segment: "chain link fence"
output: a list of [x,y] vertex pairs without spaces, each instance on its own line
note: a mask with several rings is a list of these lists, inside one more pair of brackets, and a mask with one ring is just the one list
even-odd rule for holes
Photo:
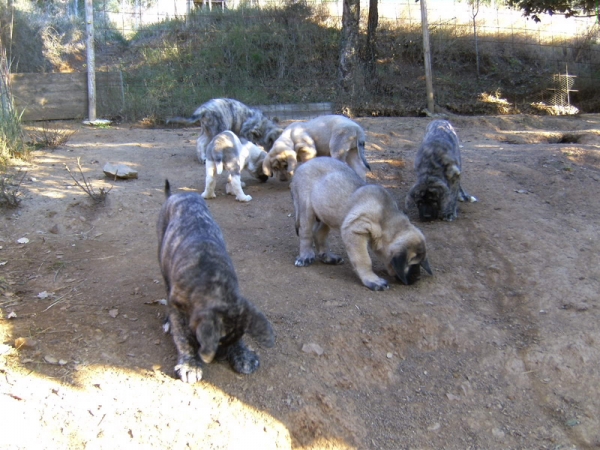
[[[211,98],[224,96],[237,98],[251,105],[318,103],[338,104],[337,69],[342,9],[342,0],[307,1],[239,0],[95,0],[95,9],[97,69],[122,72],[124,105],[120,114],[131,121],[151,116],[160,119],[173,115],[191,114],[197,105]],[[541,24],[524,18],[520,12],[503,8],[494,2],[476,12],[466,1],[428,0],[436,104],[453,112],[469,114],[493,112],[480,102],[481,93],[507,97],[516,110],[530,112],[524,106],[537,102],[551,103],[556,100],[554,75],[563,73],[568,65],[572,81],[570,101],[585,111],[600,111],[600,36],[597,20],[543,15]],[[379,0],[379,24],[375,38],[377,45],[376,72],[358,74],[364,88],[353,110],[358,114],[418,114],[425,105],[425,92],[420,7],[414,0]],[[49,40],[65,41],[71,32],[73,51],[56,54],[46,48],[43,71],[86,71],[81,59],[84,50],[74,31],[58,31],[55,26]],[[52,15],[63,15],[63,23],[83,23],[83,0],[54,1]],[[17,30],[23,23],[15,20],[10,48],[17,68],[27,66],[16,50],[29,33]],[[361,31],[365,31],[369,4],[361,3],[362,16]]]

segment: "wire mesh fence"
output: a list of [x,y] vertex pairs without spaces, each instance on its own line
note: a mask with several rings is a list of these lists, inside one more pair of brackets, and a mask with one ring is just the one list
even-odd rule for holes
[[[342,8],[342,0],[307,1],[265,0],[95,0],[95,15],[97,67],[101,70],[122,72],[124,99],[123,115],[130,119],[190,114],[199,103],[215,97],[234,97],[253,105],[284,103],[336,103],[339,99],[337,75]],[[531,102],[551,102],[555,97],[554,75],[564,73],[567,66],[576,84],[570,102],[583,104],[583,110],[600,110],[600,97],[596,92],[600,83],[600,35],[597,19],[543,16],[540,24],[527,19],[518,11],[507,9],[494,2],[475,11],[466,0],[428,0],[436,103],[459,113],[486,112],[474,106],[483,92],[507,96],[516,107]],[[416,114],[425,105],[425,91],[420,6],[413,0],[379,0],[379,24],[375,38],[377,46],[376,72],[360,74],[364,88],[358,100],[358,113],[381,114]],[[56,51],[56,61],[46,61],[54,55],[46,43],[44,71],[86,71],[80,60],[83,49],[74,32],[61,31],[55,26],[49,40],[65,42],[70,32],[76,52]],[[72,24],[82,23],[84,0],[53,1],[53,14]],[[23,40],[28,33],[19,34],[17,20],[12,36],[11,47],[17,68],[27,66],[16,53],[17,40]],[[368,1],[361,3],[362,14],[361,31],[366,30]]]

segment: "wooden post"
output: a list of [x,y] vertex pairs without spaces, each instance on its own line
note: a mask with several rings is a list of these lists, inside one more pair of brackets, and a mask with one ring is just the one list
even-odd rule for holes
[[424,57],[425,73],[427,97],[427,108],[430,114],[434,114],[434,97],[432,80],[431,57],[427,12],[426,0],[420,0],[422,25],[423,41]]
[[85,0],[86,24],[86,30],[87,64],[88,98],[88,120],[93,123],[96,119],[96,93],[95,70],[94,36],[93,11],[93,7],[92,0]]

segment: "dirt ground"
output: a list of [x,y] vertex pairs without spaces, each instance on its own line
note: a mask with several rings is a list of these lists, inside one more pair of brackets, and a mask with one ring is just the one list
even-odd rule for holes
[[[22,185],[23,198],[19,209],[2,210],[0,220],[0,443],[2,448],[278,449],[523,448],[531,449],[600,448],[600,242],[600,115],[572,117],[451,117],[463,144],[463,187],[480,201],[461,205],[456,222],[419,223],[413,212],[410,217],[426,236],[433,274],[408,287],[393,281],[388,292],[372,292],[363,286],[349,265],[294,267],[297,248],[289,186],[272,178],[265,185],[245,177],[252,202],[240,203],[224,193],[224,179],[219,179],[217,198],[209,201],[211,211],[223,230],[243,291],[270,319],[278,336],[275,348],[263,349],[246,340],[261,354],[261,368],[250,376],[241,376],[222,363],[208,365],[203,382],[189,386],[173,377],[176,354],[171,337],[162,332],[165,290],[157,263],[155,221],[163,199],[164,178],[180,191],[203,192],[204,169],[195,156],[196,129],[146,129],[123,125],[97,130],[73,122],[58,125],[78,130],[64,147],[34,152]],[[401,204],[414,179],[413,159],[428,118],[357,118],[367,132],[367,156],[373,168],[369,181],[387,187]],[[65,163],[76,176],[77,157],[95,189],[112,187],[105,205],[95,207],[65,169]],[[125,163],[140,172],[137,180],[113,181],[105,177],[101,169],[107,161]],[[332,249],[345,253],[338,233],[333,233]]]

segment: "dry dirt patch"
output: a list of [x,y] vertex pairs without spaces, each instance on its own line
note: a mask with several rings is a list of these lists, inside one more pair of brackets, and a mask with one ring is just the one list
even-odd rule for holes
[[[245,205],[224,194],[224,179],[209,207],[222,228],[239,276],[241,290],[272,320],[278,339],[274,349],[258,349],[262,365],[256,373],[244,378],[219,363],[207,367],[205,382],[188,387],[172,377],[176,353],[170,338],[162,333],[164,287],[156,260],[155,220],[162,201],[165,177],[179,190],[203,191],[205,169],[195,160],[195,129],[172,130],[140,129],[124,126],[93,130],[73,123],[63,125],[79,130],[64,147],[34,153],[23,188],[25,196],[19,209],[3,211],[0,220],[1,297],[0,416],[6,448],[112,448],[123,445],[146,448],[247,448],[248,441],[260,448],[595,448],[600,446],[599,305],[600,117],[565,118],[513,116],[509,117],[457,117],[452,119],[463,144],[464,188],[480,199],[479,203],[462,205],[457,222],[417,223],[428,240],[429,259],[435,274],[409,287],[394,283],[389,291],[377,293],[363,287],[348,265],[296,268],[293,263],[297,250],[288,185],[272,179],[265,184],[246,179],[252,201]],[[385,185],[401,204],[414,179],[412,161],[429,119],[411,118],[358,119],[368,132],[367,156],[373,168],[369,181]],[[94,206],[69,176],[63,165],[75,167],[77,156],[95,187],[113,187],[104,206]],[[114,182],[105,177],[101,168],[106,161],[125,163],[140,172],[137,180]],[[549,136],[578,135],[577,142],[550,143],[548,139],[517,139],[513,136]],[[321,355],[301,350],[305,344],[317,344],[324,351]],[[334,234],[332,249],[344,252],[339,236]],[[16,338],[29,338],[26,345],[15,349]]]

